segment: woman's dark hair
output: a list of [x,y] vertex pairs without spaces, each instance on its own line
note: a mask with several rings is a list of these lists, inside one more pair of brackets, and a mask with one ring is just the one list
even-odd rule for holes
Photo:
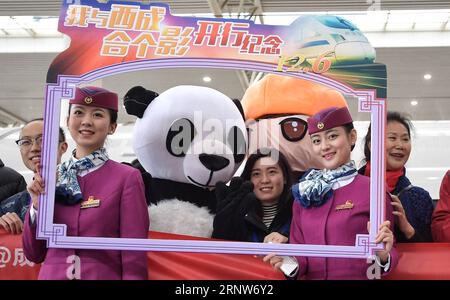
[[[393,122],[397,122],[403,125],[407,130],[409,138],[411,138],[411,132],[414,128],[411,121],[408,117],[401,113],[399,112],[391,111],[387,113],[387,123]],[[371,152],[370,151],[370,147],[369,145],[371,141],[371,124],[370,124],[364,140],[364,151],[365,161],[369,161],[370,159]]]
[[350,134],[351,132],[354,128],[354,126],[352,122],[350,123],[349,123],[342,125],[344,128],[347,134]]
[[[341,126],[343,126],[346,133],[348,134],[352,133],[351,132],[354,128],[353,122],[350,123],[348,123]],[[352,152],[355,146],[355,144],[352,144],[351,146],[351,150]]]
[[260,148],[255,153],[251,154],[248,158],[242,174],[241,178],[246,181],[251,179],[252,170],[256,162],[261,158],[265,157],[269,157],[278,158],[277,163],[280,167],[282,171],[285,181],[286,181],[279,199],[283,199],[289,195],[291,191],[292,181],[291,175],[292,173],[291,167],[289,165],[287,160],[283,154],[277,150],[273,148]]
[[[115,111],[110,109],[106,109],[109,111],[110,117],[110,124],[118,123],[117,122],[118,116],[118,112]],[[72,105],[72,104],[69,104],[68,116],[69,114],[70,116],[70,112]]]
[[110,109],[108,109],[108,110],[110,114],[111,124],[117,123],[118,116],[118,112]]
[[59,142],[62,143],[60,142],[65,142],[66,140],[65,134],[62,128],[60,126],[59,129]]

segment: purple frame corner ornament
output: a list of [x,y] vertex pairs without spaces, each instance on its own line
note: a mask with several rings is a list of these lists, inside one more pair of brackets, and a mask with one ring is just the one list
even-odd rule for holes
[[[42,174],[47,183],[45,187],[45,194],[40,196],[40,206],[37,225],[37,238],[47,240],[47,246],[52,248],[123,250],[188,252],[244,254],[261,254],[276,253],[281,255],[302,256],[356,258],[366,258],[374,254],[374,251],[383,249],[383,245],[373,243],[377,232],[377,226],[371,226],[369,234],[355,235],[355,246],[292,244],[279,244],[236,242],[180,240],[89,237],[67,236],[66,225],[53,223],[55,186],[56,182],[56,154],[61,104],[61,99],[69,99],[73,97],[75,87],[79,84],[92,81],[115,74],[141,70],[182,67],[236,69],[249,70],[270,73],[277,73],[274,69],[272,64],[261,62],[243,62],[242,60],[203,58],[173,58],[169,59],[145,60],[129,62],[97,69],[79,77],[60,75],[56,84],[47,84],[46,91],[45,116],[42,162]],[[307,79],[330,87],[358,99],[358,107],[360,112],[367,112],[371,113],[372,134],[371,138],[372,168],[372,175],[370,179],[370,218],[371,224],[380,224],[384,221],[385,207],[385,188],[384,139],[386,106],[385,99],[376,99],[375,90],[355,90],[348,85],[318,74],[297,72],[295,73],[283,73],[284,75]]]

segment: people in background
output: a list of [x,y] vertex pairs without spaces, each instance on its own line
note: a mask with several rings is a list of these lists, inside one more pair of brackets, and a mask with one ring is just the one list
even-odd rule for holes
[[10,168],[6,166],[0,158],[0,203],[9,197],[13,195],[26,189],[26,184],[25,180],[22,175]]
[[432,226],[431,224],[433,238],[435,242],[450,242],[450,170],[448,170],[443,179],[440,188],[440,198],[437,203],[436,207],[432,216]]
[[[67,236],[77,236],[120,238],[147,238],[149,222],[142,179],[138,170],[111,160],[104,146],[107,136],[114,133],[117,126],[118,98],[117,94],[97,87],[76,88],[74,99],[70,100],[69,113],[67,120],[67,126],[76,146],[70,159],[58,166],[55,196],[54,223],[67,225]],[[31,261],[42,264],[39,275],[39,279],[148,279],[146,252],[139,251],[69,249],[47,248],[45,240],[36,240],[36,219],[39,212],[38,196],[44,192],[45,185],[38,166],[33,182],[27,186],[32,199],[32,204],[26,216],[23,235],[23,247],[25,256]],[[73,274],[66,273],[73,260],[66,261],[73,255],[77,256],[79,261]]]
[[[357,134],[350,113],[346,107],[340,108],[332,107],[319,112],[308,119],[308,132],[310,136],[314,153],[321,162],[323,169],[311,169],[302,178],[299,183],[292,187],[294,198],[292,222],[289,243],[320,245],[331,245],[354,246],[356,234],[367,234],[370,228],[370,185],[369,178],[358,174],[354,162],[349,159],[357,138]],[[367,279],[368,264],[365,259],[308,257],[297,257],[296,267],[290,272],[282,271],[288,276],[294,278],[319,279]],[[376,263],[384,274],[392,269],[397,263],[397,255],[394,247],[394,238],[390,227],[393,223],[392,207],[390,203],[390,197],[386,193],[386,201],[387,221],[377,225],[377,235],[373,243],[384,243],[385,249],[377,252],[375,258]],[[265,257],[263,261],[268,261],[277,269],[285,270],[286,259],[271,253]]]
[[217,212],[214,221],[214,229],[211,237],[230,240],[254,242],[287,242],[289,234],[292,212],[292,197],[290,192],[291,182],[290,176],[291,172],[286,159],[282,154],[274,149],[263,148],[249,156],[241,176],[232,179],[229,187],[220,181],[216,186],[216,193],[218,200]]
[[[411,137],[412,125],[410,120],[398,112],[388,112],[387,116],[386,135],[386,171],[387,189],[392,198],[394,209],[393,213],[396,217],[395,227],[394,232],[397,242],[432,242],[431,229],[431,222],[433,207],[432,199],[427,191],[420,187],[412,185],[410,181],[406,176],[406,170],[405,165],[409,158],[411,151]],[[365,139],[364,150],[366,165],[359,170],[360,174],[370,176],[371,167],[370,162],[370,134],[371,130],[370,125]]]
[[[21,130],[19,138],[16,142],[20,150],[22,160],[27,169],[35,172],[38,164],[40,164],[41,158],[41,147],[44,123],[43,118],[29,121]],[[26,189],[2,201],[0,204],[0,225],[8,232],[14,234],[18,234],[22,233],[23,227],[23,223],[31,201],[28,191]],[[65,137],[64,131],[60,127],[59,132],[59,136],[57,156],[57,163],[59,164],[62,156],[66,151],[68,147]]]

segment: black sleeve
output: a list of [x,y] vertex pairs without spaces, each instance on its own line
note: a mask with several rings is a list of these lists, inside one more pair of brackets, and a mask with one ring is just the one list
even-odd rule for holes
[[410,196],[408,200],[411,202],[413,209],[414,213],[413,220],[413,226],[415,230],[415,234],[413,236],[409,241],[412,242],[432,242],[431,225],[432,215],[434,208],[431,197],[428,192],[421,188],[417,188],[411,191]]
[[212,237],[215,238],[230,240],[246,241],[247,237],[247,228],[245,222],[245,216],[250,208],[249,204],[254,201],[252,197],[253,193],[253,185],[249,182],[244,182],[240,179],[233,179],[228,188],[224,183],[218,183],[216,187],[216,195],[218,204],[217,211],[213,224],[213,232]]
[[27,189],[27,184],[24,178],[22,177],[24,176],[20,176],[18,181],[18,185],[16,193],[22,192],[23,191]]

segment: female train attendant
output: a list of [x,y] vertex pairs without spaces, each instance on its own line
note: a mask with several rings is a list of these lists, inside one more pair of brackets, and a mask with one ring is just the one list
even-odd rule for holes
[[[104,146],[107,136],[114,133],[117,125],[118,99],[117,94],[101,88],[94,87],[76,88],[75,98],[70,101],[67,123],[71,135],[77,146],[70,160],[58,165],[54,215],[54,223],[67,225],[67,236],[121,238],[147,238],[149,222],[142,179],[140,173],[135,169],[110,159]],[[44,190],[44,183],[38,172],[28,188],[33,204],[25,220],[23,239],[24,252],[27,258],[36,263],[42,263],[38,279],[148,279],[146,252],[129,251],[66,249],[47,248],[45,241],[36,239],[36,219],[39,212],[38,197]],[[74,256],[79,258],[79,264],[71,265]],[[73,273],[67,272],[72,267]]]
[[[369,225],[370,209],[370,185],[369,178],[358,174],[355,165],[350,159],[351,151],[356,141],[356,134],[349,111],[346,107],[340,108],[333,107],[321,111],[308,119],[308,131],[310,135],[314,154],[320,159],[324,169],[320,170],[311,170],[303,176],[299,183],[293,186],[294,198],[292,224],[290,234],[290,243],[322,245],[333,245],[354,246],[356,234],[367,234]],[[299,278],[304,277],[308,279],[367,279],[369,265],[365,259],[297,257],[298,266],[292,274],[285,274]],[[394,237],[390,228],[392,224],[392,208],[387,194],[386,205],[388,219],[378,229],[375,243],[384,243],[385,250],[377,252],[376,262],[383,272],[389,271],[396,264],[397,256],[393,247]],[[276,268],[284,267],[282,258],[271,254],[263,259],[269,261]]]

